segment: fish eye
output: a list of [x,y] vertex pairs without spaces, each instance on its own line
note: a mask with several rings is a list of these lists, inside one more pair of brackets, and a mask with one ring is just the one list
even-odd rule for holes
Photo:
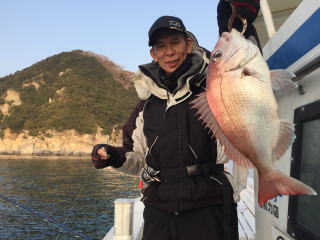
[[222,52],[220,51],[216,51],[212,56],[212,60],[214,61],[218,61],[222,56]]

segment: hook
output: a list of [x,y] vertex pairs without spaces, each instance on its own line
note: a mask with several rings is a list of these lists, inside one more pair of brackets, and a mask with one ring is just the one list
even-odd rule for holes
[[236,10],[234,6],[232,5],[231,4],[232,9],[232,13],[230,17],[228,23],[228,28],[230,33],[231,31],[234,20],[238,17],[241,20],[242,24],[242,29],[241,34],[243,35],[244,33],[247,29],[247,20],[239,15]]

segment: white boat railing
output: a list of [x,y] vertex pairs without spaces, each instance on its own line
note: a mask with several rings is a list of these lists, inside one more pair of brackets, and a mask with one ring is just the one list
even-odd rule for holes
[[254,195],[253,178],[248,178],[247,181],[247,188],[243,190],[240,194],[241,199],[238,203],[238,221],[239,239],[242,240],[254,240],[256,235],[255,232],[256,232],[255,225],[255,210]]
[[114,225],[103,239],[104,240],[139,240],[142,238],[143,226],[143,212],[144,206],[140,199],[141,198],[129,199],[121,198],[114,201],[115,210],[114,211]]
[[[126,199],[122,198],[114,201],[115,210],[114,211],[114,225],[103,239],[104,240],[141,240],[143,231],[143,212],[144,206],[140,199],[141,198],[130,199]],[[238,204],[238,222],[239,236],[240,240],[255,240],[255,219],[254,208],[253,180],[252,178],[248,178],[247,188],[241,192],[241,199]]]

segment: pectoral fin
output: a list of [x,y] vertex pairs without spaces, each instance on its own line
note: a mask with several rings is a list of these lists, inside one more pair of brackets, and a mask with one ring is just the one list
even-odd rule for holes
[[250,168],[254,167],[250,160],[246,157],[239,151],[238,151],[228,139],[219,125],[213,113],[212,112],[208,103],[206,93],[202,93],[198,95],[196,99],[191,102],[192,108],[194,108],[198,110],[197,114],[200,114],[199,120],[200,119],[206,124],[205,128],[209,128],[209,129],[213,135],[214,136],[220,141],[221,145],[223,145],[224,153],[232,160],[238,165],[243,167]]
[[273,160],[277,160],[278,159],[286,152],[289,147],[293,142],[295,138],[294,130],[295,130],[294,126],[293,124],[283,120],[281,120],[280,124],[280,128],[279,135],[278,139],[273,151],[274,152],[274,156]]
[[273,90],[278,93],[284,92],[284,91],[296,88],[298,87],[297,83],[291,80],[296,76],[291,72],[283,69],[277,69],[279,70],[274,70],[270,71],[270,76]]

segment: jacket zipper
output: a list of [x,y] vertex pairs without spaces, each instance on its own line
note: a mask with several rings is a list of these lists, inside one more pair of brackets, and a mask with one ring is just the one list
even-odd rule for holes
[[[149,155],[151,156],[151,151],[153,147],[158,139],[158,137],[157,135],[154,141],[151,145],[146,155],[146,156]],[[141,191],[141,192],[143,196],[141,199],[142,202],[146,202],[144,201],[147,200],[147,195],[144,194],[144,192],[145,188],[144,187]]]
[[221,185],[223,185],[219,180],[214,177],[210,176],[209,178],[215,180],[217,182]]
[[[182,163],[181,146],[181,131],[180,126],[181,128],[180,124],[181,112],[181,106],[179,103],[178,108],[178,131],[179,139],[178,137],[179,143],[179,155],[180,167],[182,167]],[[181,178],[180,183],[179,196],[180,194],[179,198],[180,202],[180,208],[179,208],[181,211],[182,207],[182,186],[183,178]]]
[[198,158],[195,152],[191,146],[192,145],[188,144],[189,148],[195,157],[197,160]]
[[151,151],[156,142],[158,138],[158,137],[157,135],[154,141],[151,145],[148,151],[148,154],[146,154],[151,156]]

